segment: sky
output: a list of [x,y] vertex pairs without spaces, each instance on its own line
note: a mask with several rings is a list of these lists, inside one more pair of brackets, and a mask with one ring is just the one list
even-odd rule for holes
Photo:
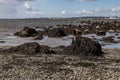
[[52,17],[64,17],[62,18],[69,17],[75,17],[92,16],[119,16],[120,18],[120,0],[0,0],[0,18],[35,18]]

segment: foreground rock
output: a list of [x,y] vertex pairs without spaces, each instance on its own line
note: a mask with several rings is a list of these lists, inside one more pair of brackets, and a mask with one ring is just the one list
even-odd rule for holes
[[52,50],[50,50],[50,48],[46,46],[41,46],[37,43],[35,42],[31,42],[29,43],[25,43],[19,46],[13,47],[12,47],[9,49],[3,50],[3,52],[8,53],[15,53],[27,55],[32,55],[44,53],[49,54],[51,54],[56,53]]
[[77,36],[75,40],[73,41],[71,46],[70,46],[65,49],[66,55],[67,53],[74,54],[80,54],[78,55],[88,57],[91,56],[102,56],[103,52],[102,51],[101,45],[97,42],[90,39],[86,37]]
[[49,37],[62,37],[67,36],[65,32],[63,30],[59,29],[52,29],[54,30],[49,30],[47,34],[48,34]]
[[37,32],[35,29],[27,27],[25,27],[20,31],[15,33],[14,35],[22,37],[29,37],[34,36],[38,33]]

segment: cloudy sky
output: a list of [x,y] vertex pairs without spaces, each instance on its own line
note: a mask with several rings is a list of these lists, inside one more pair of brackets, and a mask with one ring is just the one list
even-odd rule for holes
[[120,0],[0,0],[0,18],[32,18],[49,17],[73,17],[90,16],[120,16]]

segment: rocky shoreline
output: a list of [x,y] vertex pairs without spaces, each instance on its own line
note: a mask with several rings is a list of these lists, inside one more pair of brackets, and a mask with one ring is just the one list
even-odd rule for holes
[[[49,25],[46,26],[48,27],[42,27],[38,26],[33,28],[34,27],[28,26],[30,27],[22,27],[21,30],[18,30],[14,32],[14,37],[16,37],[17,38],[12,38],[10,37],[5,43],[3,38],[0,39],[0,44],[5,44],[8,40],[10,44],[13,40],[13,42],[22,42],[24,41],[25,42],[16,46],[8,47],[10,46],[1,46],[0,49],[0,79],[5,80],[3,79],[22,80],[27,80],[25,79],[34,80],[84,80],[119,80],[120,78],[120,49],[119,47],[113,48],[115,49],[109,48],[104,48],[105,45],[115,44],[119,44],[120,42],[120,38],[119,40],[120,34],[120,21],[118,20],[91,20],[79,21],[79,19],[76,19],[72,20],[68,20],[69,24],[57,24],[53,26]],[[54,47],[51,47],[42,42],[45,45],[41,45],[38,43],[44,39],[44,35],[48,36],[47,41],[51,38],[51,42],[47,43],[53,45],[53,43],[57,44],[59,43],[60,44]],[[63,45],[66,42],[67,46]],[[70,38],[69,35],[73,35]],[[56,38],[56,42],[54,41]],[[53,21],[51,24],[54,23]]]

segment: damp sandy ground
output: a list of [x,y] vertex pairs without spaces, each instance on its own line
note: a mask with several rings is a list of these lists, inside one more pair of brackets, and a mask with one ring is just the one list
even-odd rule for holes
[[30,56],[15,54],[14,53],[12,54],[2,55],[1,53],[0,58],[0,79],[3,80],[120,80],[120,49],[104,49],[104,52],[106,52],[105,57],[106,58],[100,58],[84,59],[80,58],[80,56],[71,55],[55,54],[42,54],[38,55]]

